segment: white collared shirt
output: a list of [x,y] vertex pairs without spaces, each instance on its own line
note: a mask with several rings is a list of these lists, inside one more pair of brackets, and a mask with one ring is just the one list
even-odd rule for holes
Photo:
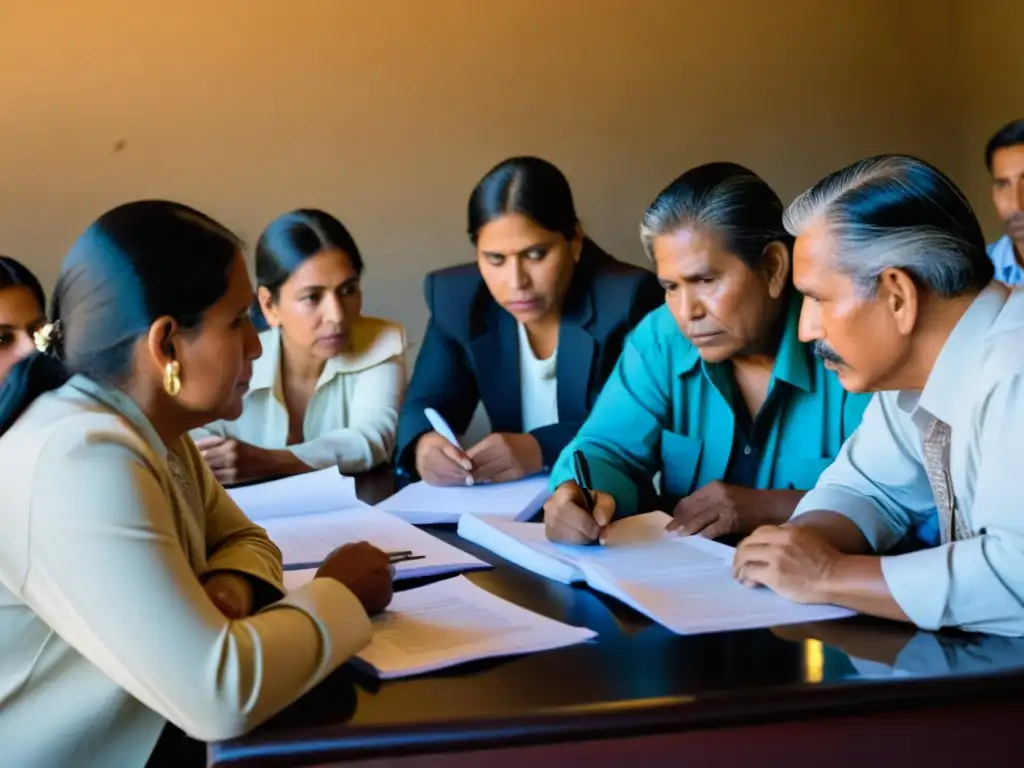
[[539,359],[534,353],[530,344],[526,327],[518,322],[520,385],[523,432],[526,433],[558,422],[557,387],[557,349],[548,359]]
[[951,626],[1000,635],[1024,636],[1024,326],[1024,289],[1011,290],[994,281],[976,298],[947,339],[922,392],[881,392],[872,399],[858,428],[794,512],[794,517],[813,510],[834,510],[857,524],[877,553],[886,553],[915,525],[934,513],[935,502],[923,463],[922,434],[933,417],[951,426],[950,458],[953,493],[974,537],[912,553],[882,558],[882,572],[893,598],[914,623],[925,630]]
[[303,442],[288,446],[289,420],[281,376],[281,341],[279,328],[260,334],[264,354],[254,363],[250,390],[245,396],[242,416],[234,421],[217,421],[191,433],[194,439],[215,435],[230,438],[271,450],[288,449],[301,461],[315,470],[337,465],[345,474],[363,472],[389,460],[394,447],[399,411],[406,384],[405,352],[406,342],[403,327],[395,322],[362,316],[353,326],[351,351],[327,360],[306,411],[303,423]]

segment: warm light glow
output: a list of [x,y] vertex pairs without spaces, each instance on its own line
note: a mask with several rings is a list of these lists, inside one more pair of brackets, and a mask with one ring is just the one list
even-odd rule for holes
[[824,659],[823,646],[821,642],[817,640],[807,640],[804,644],[804,674],[806,682],[821,682],[823,678]]

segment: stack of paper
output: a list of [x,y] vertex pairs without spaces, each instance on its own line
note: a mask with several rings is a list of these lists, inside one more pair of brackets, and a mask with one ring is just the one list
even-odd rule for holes
[[670,516],[660,512],[626,518],[610,527],[605,546],[570,546],[547,542],[542,523],[524,523],[467,516],[459,522],[460,535],[531,571],[564,583],[582,582],[621,601],[678,634],[694,634],[827,620],[850,616],[853,612],[832,606],[794,604],[765,588],[750,589],[739,584],[730,576],[734,549],[700,537],[684,537],[664,532]]
[[374,634],[370,644],[357,656],[357,661],[382,679],[400,678],[437,670],[476,660],[545,651],[581,643],[596,636],[593,631],[564,624],[519,607],[477,587],[462,576],[424,587],[397,593],[387,611],[373,620]]
[[378,509],[386,511],[416,525],[447,523],[456,523],[463,514],[491,515],[516,520],[528,520],[538,513],[549,496],[547,475],[539,475],[512,482],[453,487],[439,487],[420,482],[411,484],[377,505]]
[[354,477],[341,475],[335,467],[272,481],[227,489],[228,494],[250,519],[254,521],[300,514],[312,514],[331,511],[350,506],[358,502]]
[[249,518],[263,526],[269,537],[281,549],[285,570],[285,588],[292,590],[312,579],[319,564],[330,552],[343,544],[366,541],[387,552],[409,552],[412,558],[395,564],[397,580],[490,567],[487,563],[420,530],[406,522],[362,503],[356,497],[354,480],[331,469],[228,491],[232,497]]

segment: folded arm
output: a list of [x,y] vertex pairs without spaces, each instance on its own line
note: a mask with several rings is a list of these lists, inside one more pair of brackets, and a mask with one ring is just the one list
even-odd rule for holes
[[[208,598],[181,543],[185,521],[176,518],[153,457],[138,438],[104,428],[85,438],[54,436],[40,458],[32,489],[32,566],[22,596],[28,605],[72,646],[136,698],[198,740],[217,740],[237,736],[273,715],[316,684],[366,643],[370,634],[369,620],[355,596],[340,583],[319,578],[247,619],[227,620]],[[210,566],[244,572],[279,588],[279,563],[272,544],[236,516],[229,520],[222,511],[214,525]]]

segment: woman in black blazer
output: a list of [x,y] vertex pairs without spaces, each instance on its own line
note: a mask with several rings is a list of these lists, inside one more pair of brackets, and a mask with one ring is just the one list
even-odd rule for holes
[[[582,234],[567,180],[554,165],[534,157],[516,157],[498,164],[476,185],[469,202],[469,236],[477,250],[477,261],[428,274],[423,287],[431,316],[400,415],[395,462],[401,481],[421,477],[431,484],[450,485],[508,481],[547,470],[580,427],[620,353],[625,336],[647,313],[662,303],[665,295],[651,271],[615,260]],[[434,408],[458,435],[465,431],[480,400],[485,406],[493,432],[474,446],[461,450],[432,429],[423,409]]]

